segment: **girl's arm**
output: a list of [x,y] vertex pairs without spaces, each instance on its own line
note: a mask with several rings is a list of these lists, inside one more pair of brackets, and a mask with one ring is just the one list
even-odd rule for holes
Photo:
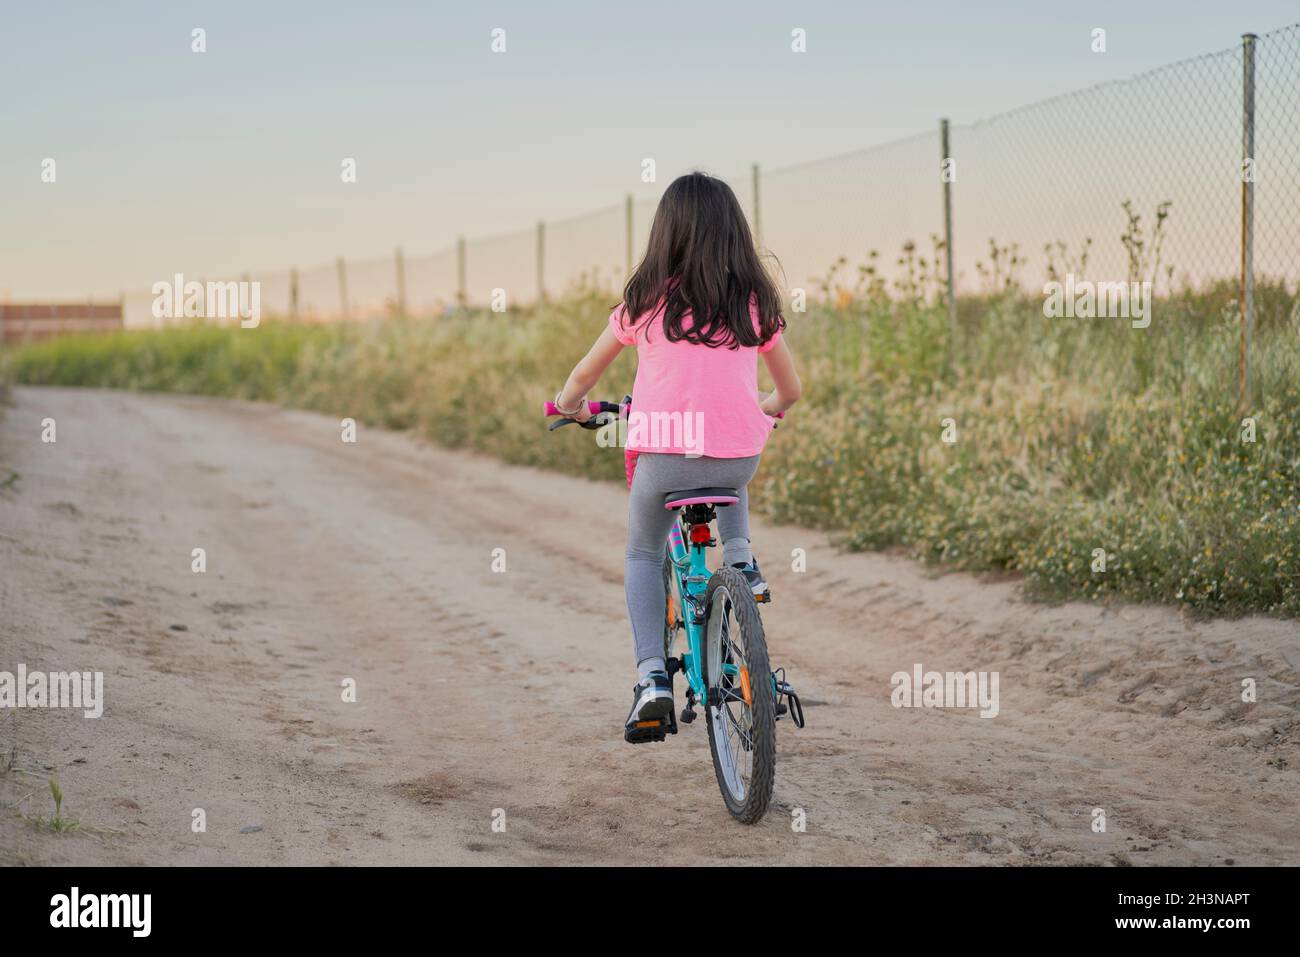
[[760,403],[760,407],[765,414],[772,416],[785,411],[795,404],[802,395],[802,387],[794,365],[794,360],[783,335],[773,348],[762,354],[767,368],[775,387],[774,391]]
[[588,352],[573,369],[556,401],[565,409],[579,408],[579,412],[570,417],[582,423],[591,417],[586,404],[586,397],[608,367],[625,347],[615,336],[611,327],[607,326]]

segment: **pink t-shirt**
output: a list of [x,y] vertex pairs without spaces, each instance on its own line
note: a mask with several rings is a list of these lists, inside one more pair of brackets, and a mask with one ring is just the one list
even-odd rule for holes
[[[724,458],[747,457],[761,453],[775,421],[760,410],[757,382],[757,354],[771,350],[780,338],[780,331],[760,347],[714,348],[685,341],[669,342],[663,328],[662,313],[653,313],[626,327],[623,323],[625,308],[622,304],[610,316],[609,323],[618,341],[639,351],[626,446],[628,451],[667,453]],[[758,329],[757,310],[751,309],[751,318]],[[689,314],[684,321],[685,328],[692,326]]]

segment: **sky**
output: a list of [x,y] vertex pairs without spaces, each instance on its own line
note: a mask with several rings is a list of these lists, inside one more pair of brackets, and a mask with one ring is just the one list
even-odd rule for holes
[[[212,2],[26,3],[4,0],[0,71],[0,300],[112,298],[177,273],[212,276],[387,256],[398,245],[415,256],[446,248],[458,235],[489,236],[656,194],[678,172],[697,167],[742,182],[752,162],[771,169],[872,146],[934,128],[942,115],[960,123],[1237,44],[1243,31],[1264,32],[1300,19],[1294,1],[1146,0],[937,2],[590,2]],[[645,157],[657,162],[658,185],[640,181]],[[791,30],[806,30],[807,53],[791,52]],[[1106,53],[1091,50],[1091,31],[1106,29]],[[356,183],[343,183],[343,158],[356,159]],[[195,28],[206,31],[206,53],[190,50]],[[492,30],[505,30],[505,53],[492,52]],[[42,182],[44,160],[55,160],[55,182]]]

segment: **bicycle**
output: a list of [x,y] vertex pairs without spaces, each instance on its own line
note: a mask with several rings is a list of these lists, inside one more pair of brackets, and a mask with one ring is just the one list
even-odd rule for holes
[[[758,603],[771,601],[770,590],[756,597],[741,571],[725,565],[710,572],[705,552],[717,544],[710,527],[718,508],[734,506],[739,500],[737,489],[713,487],[682,490],[665,495],[664,507],[679,512],[667,538],[663,568],[666,598],[664,633],[664,656],[671,679],[681,672],[686,678],[686,704],[679,715],[683,724],[694,723],[697,705],[703,705],[716,778],[728,811],[741,823],[754,824],[764,816],[771,800],[775,776],[775,724],[788,714],[797,728],[805,727],[801,701],[782,669],[771,669]],[[550,431],[571,423],[597,430],[628,414],[632,397],[626,395],[621,403],[589,401],[592,418],[583,424],[567,417],[551,424]],[[662,741],[678,732],[677,717],[671,710],[663,719],[641,722],[624,733],[630,743]],[[684,635],[684,649],[677,657],[673,653],[679,634]],[[553,403],[545,403],[546,416],[559,415]]]

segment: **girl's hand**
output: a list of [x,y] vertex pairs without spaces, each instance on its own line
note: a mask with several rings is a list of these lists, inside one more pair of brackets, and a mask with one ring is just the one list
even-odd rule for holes
[[[564,389],[557,395],[554,401],[558,411],[567,418],[571,419],[579,423],[585,423],[592,417],[585,394],[578,400],[566,403],[564,399]],[[562,411],[570,408],[578,410],[572,413]]]

